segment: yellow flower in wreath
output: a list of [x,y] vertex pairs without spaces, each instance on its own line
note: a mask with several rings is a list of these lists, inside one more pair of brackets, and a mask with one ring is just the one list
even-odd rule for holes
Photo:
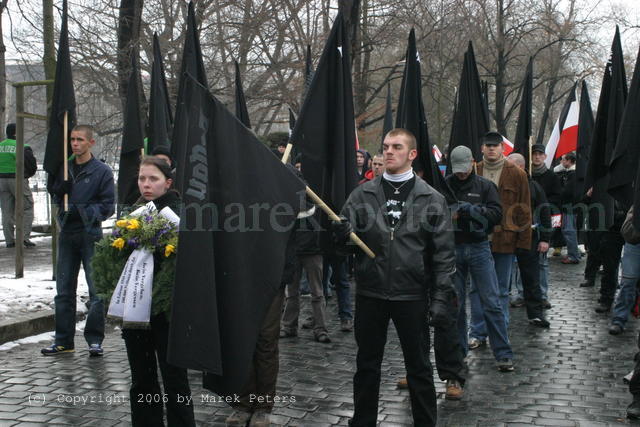
[[111,246],[117,248],[118,250],[122,250],[125,245],[125,240],[122,238],[117,238],[112,242]]
[[122,228],[123,228],[127,227],[128,223],[128,220],[121,219],[121,220],[116,221],[116,226]]
[[169,257],[172,253],[175,253],[175,249],[176,249],[174,245],[169,244],[165,246],[165,254],[164,252],[165,257]]
[[136,219],[132,219],[128,221],[127,229],[132,230],[134,230],[140,228],[140,222]]

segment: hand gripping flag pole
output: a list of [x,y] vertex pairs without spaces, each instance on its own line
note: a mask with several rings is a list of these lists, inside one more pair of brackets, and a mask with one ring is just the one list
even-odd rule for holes
[[[306,193],[320,209],[322,209],[332,221],[342,222],[340,218],[309,186],[305,186]],[[350,235],[350,240],[364,251],[366,255],[371,258],[375,258],[375,255],[371,249],[352,231]],[[289,160],[290,155],[293,145],[289,142],[286,147],[285,151],[282,158],[282,161],[285,165]]]

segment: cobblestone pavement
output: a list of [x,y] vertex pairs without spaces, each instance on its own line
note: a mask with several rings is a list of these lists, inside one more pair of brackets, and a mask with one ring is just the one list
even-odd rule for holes
[[[563,266],[555,257],[551,263],[551,301],[554,307],[548,312],[552,327],[547,331],[527,325],[524,309],[513,309],[510,335],[515,354],[516,371],[512,373],[498,373],[490,350],[486,348],[473,351],[469,357],[470,374],[462,401],[452,402],[443,400],[444,384],[437,380],[439,415],[438,426],[499,426],[503,425],[594,426],[626,424],[625,409],[631,398],[621,378],[632,368],[636,344],[636,320],[631,320],[626,331],[620,337],[607,334],[608,318],[594,312],[598,288],[586,289],[578,287],[583,266]],[[40,356],[39,351],[44,343],[24,345],[0,353],[0,426],[59,424],[107,426],[129,424],[128,386],[129,374],[125,350],[119,332],[110,327],[104,344],[106,351],[104,358],[90,358],[82,351],[53,358]],[[314,343],[311,331],[302,330],[297,338],[282,340],[278,394],[296,401],[277,404],[272,417],[274,425],[314,426],[319,425],[345,425],[352,414],[352,378],[355,368],[355,346],[353,335],[339,331],[334,296],[329,307],[332,344]],[[404,372],[399,343],[391,326],[383,368],[379,422],[384,426],[411,424],[408,390],[396,390],[395,382]],[[230,410],[225,404],[205,400],[216,397],[202,389],[199,373],[190,372],[196,416],[199,425],[222,425]],[[79,334],[75,340],[78,346],[85,341]],[[304,298],[303,305],[308,311],[309,300]]]

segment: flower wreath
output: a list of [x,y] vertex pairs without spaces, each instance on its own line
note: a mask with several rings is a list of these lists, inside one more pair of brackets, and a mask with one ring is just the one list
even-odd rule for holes
[[177,227],[170,221],[157,212],[153,212],[136,217],[124,217],[116,222],[111,234],[104,237],[96,243],[94,255],[92,259],[92,278],[98,295],[108,303],[115,289],[126,262],[134,249],[143,248],[153,251],[154,258],[163,260],[156,263],[153,281],[151,313],[155,315],[162,313],[169,315],[171,308],[172,291],[175,274],[175,263],[178,244],[178,234]]

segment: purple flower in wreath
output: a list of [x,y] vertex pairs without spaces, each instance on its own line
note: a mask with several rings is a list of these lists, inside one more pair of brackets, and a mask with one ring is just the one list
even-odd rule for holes
[[152,222],[153,218],[151,215],[145,215],[144,218],[145,222],[149,223]]
[[139,246],[139,238],[135,237],[127,240],[127,245],[132,248],[135,249]]
[[111,234],[114,237],[120,237],[121,233],[120,235],[120,230],[116,228],[113,228]]

